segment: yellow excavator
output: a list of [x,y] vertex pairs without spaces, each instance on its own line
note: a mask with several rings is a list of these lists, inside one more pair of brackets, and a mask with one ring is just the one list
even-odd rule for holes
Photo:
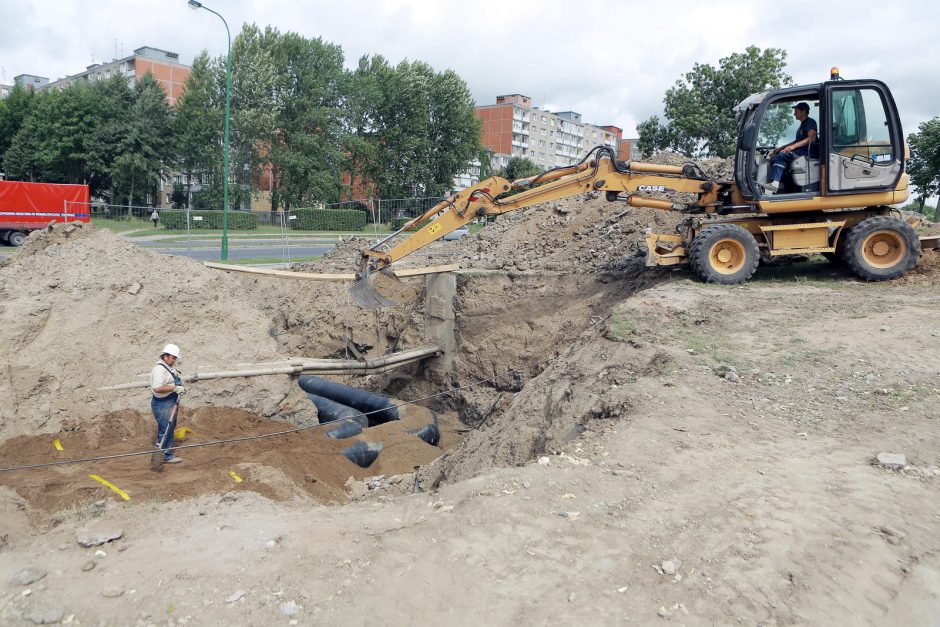
[[[909,155],[896,105],[888,86],[877,80],[842,80],[834,67],[829,82],[779,89],[751,95],[734,108],[741,116],[732,180],[711,180],[695,163],[678,166],[618,161],[609,146],[594,147],[579,163],[511,182],[496,175],[461,191],[405,224],[403,228],[361,253],[359,272],[350,292],[356,302],[367,309],[395,304],[374,290],[370,275],[474,220],[586,192],[603,192],[609,201],[688,214],[673,233],[647,235],[647,266],[688,264],[695,275],[708,282],[730,285],[742,283],[754,274],[761,258],[819,253],[834,261],[845,262],[855,275],[873,282],[901,277],[917,264],[922,244],[912,226],[891,207],[908,200],[908,177],[904,168]],[[770,191],[774,155],[794,141],[802,120],[793,111],[809,104],[809,116],[818,123],[815,138],[787,167],[777,189]],[[925,238],[924,246],[937,247],[937,238]],[[675,202],[684,194],[691,202]]]

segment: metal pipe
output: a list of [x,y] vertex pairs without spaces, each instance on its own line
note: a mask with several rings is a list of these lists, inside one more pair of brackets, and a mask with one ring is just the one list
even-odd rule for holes
[[[321,374],[353,374],[360,375],[377,374],[442,353],[438,346],[426,346],[364,361],[319,359],[313,360],[289,360],[288,365],[270,367],[239,370],[198,373],[182,377],[184,382],[190,382],[229,378],[294,374],[309,372]],[[149,380],[141,380],[133,382],[96,388],[101,391],[124,390],[149,387]]]

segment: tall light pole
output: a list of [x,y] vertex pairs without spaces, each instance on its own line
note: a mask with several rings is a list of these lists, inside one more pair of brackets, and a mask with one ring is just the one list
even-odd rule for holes
[[219,17],[225,26],[228,39],[226,70],[226,98],[224,144],[223,203],[223,230],[221,244],[221,261],[228,261],[228,235],[227,231],[229,199],[228,190],[229,168],[229,138],[230,116],[231,84],[231,37],[229,27],[224,18],[217,12],[207,7],[196,0],[188,0],[189,7],[195,10],[202,8]]

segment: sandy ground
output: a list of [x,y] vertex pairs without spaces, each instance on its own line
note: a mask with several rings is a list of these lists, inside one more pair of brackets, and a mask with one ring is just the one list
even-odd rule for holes
[[[455,369],[442,378],[417,368],[358,380],[359,385],[408,400],[458,387],[457,391],[423,403],[440,415],[444,439],[438,449],[404,436],[404,422],[364,436],[390,443],[371,468],[359,468],[338,455],[340,444],[309,433],[187,451],[188,460],[153,476],[144,458],[0,474],[0,624],[132,625],[233,624],[579,624],[940,625],[940,306],[940,254],[925,251],[918,270],[895,282],[867,285],[821,260],[761,267],[752,282],[727,289],[694,282],[682,271],[646,270],[632,254],[643,215],[611,222],[602,204],[587,200],[523,212],[490,234],[428,251],[442,259],[466,260],[474,269],[458,279],[457,326],[460,354]],[[57,459],[54,438],[76,455],[145,448],[153,430],[138,400],[91,399],[81,421],[58,409],[57,397],[83,398],[70,377],[78,358],[42,376],[39,360],[55,361],[56,326],[29,321],[35,310],[62,319],[61,306],[81,300],[66,282],[53,289],[24,287],[26,255],[0,268],[4,301],[0,319],[34,329],[9,370],[7,388],[19,394],[15,407],[6,395],[0,441],[2,465]],[[195,306],[204,298],[220,313],[237,306],[246,320],[261,320],[262,334],[247,323],[196,345],[197,352],[220,359],[266,337],[251,357],[331,356],[348,336],[373,354],[422,343],[420,282],[396,287],[403,306],[380,314],[358,314],[325,288],[226,277],[216,291],[213,276],[193,270],[201,292],[181,295]],[[204,388],[189,414],[192,441],[226,435],[267,433],[303,422],[287,380]],[[84,296],[113,313],[120,329],[133,327],[117,305],[135,276],[119,268]],[[110,382],[141,367],[129,358],[120,367],[102,363],[93,376]],[[563,247],[593,260],[584,271],[559,270]],[[66,330],[83,346],[106,340],[75,325]],[[153,334],[135,340],[128,330],[119,345],[143,353]],[[187,328],[192,339],[219,323],[215,316]],[[543,265],[531,253],[544,241],[556,246]],[[77,245],[56,240],[55,255],[70,259]],[[905,456],[895,468],[876,462],[882,452]],[[130,500],[89,477],[110,479]],[[415,408],[412,420],[425,423],[431,411]],[[23,374],[39,369],[25,395]],[[506,237],[527,243],[510,252]],[[238,302],[224,301],[235,286]]]

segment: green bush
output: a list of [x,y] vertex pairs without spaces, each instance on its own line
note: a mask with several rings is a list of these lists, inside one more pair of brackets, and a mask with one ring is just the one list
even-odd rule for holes
[[[228,211],[228,230],[255,230],[258,226],[258,217],[252,213],[239,211]],[[204,212],[194,211],[191,216],[196,217],[202,216],[202,220],[192,220],[191,229],[223,229],[223,211]],[[187,219],[185,212],[173,212],[166,211],[161,216],[161,221],[166,229],[175,230],[185,230]]]
[[298,230],[329,231],[362,231],[366,225],[366,216],[365,212],[358,210],[301,209],[297,209],[292,212],[297,218],[289,221],[291,229]]

